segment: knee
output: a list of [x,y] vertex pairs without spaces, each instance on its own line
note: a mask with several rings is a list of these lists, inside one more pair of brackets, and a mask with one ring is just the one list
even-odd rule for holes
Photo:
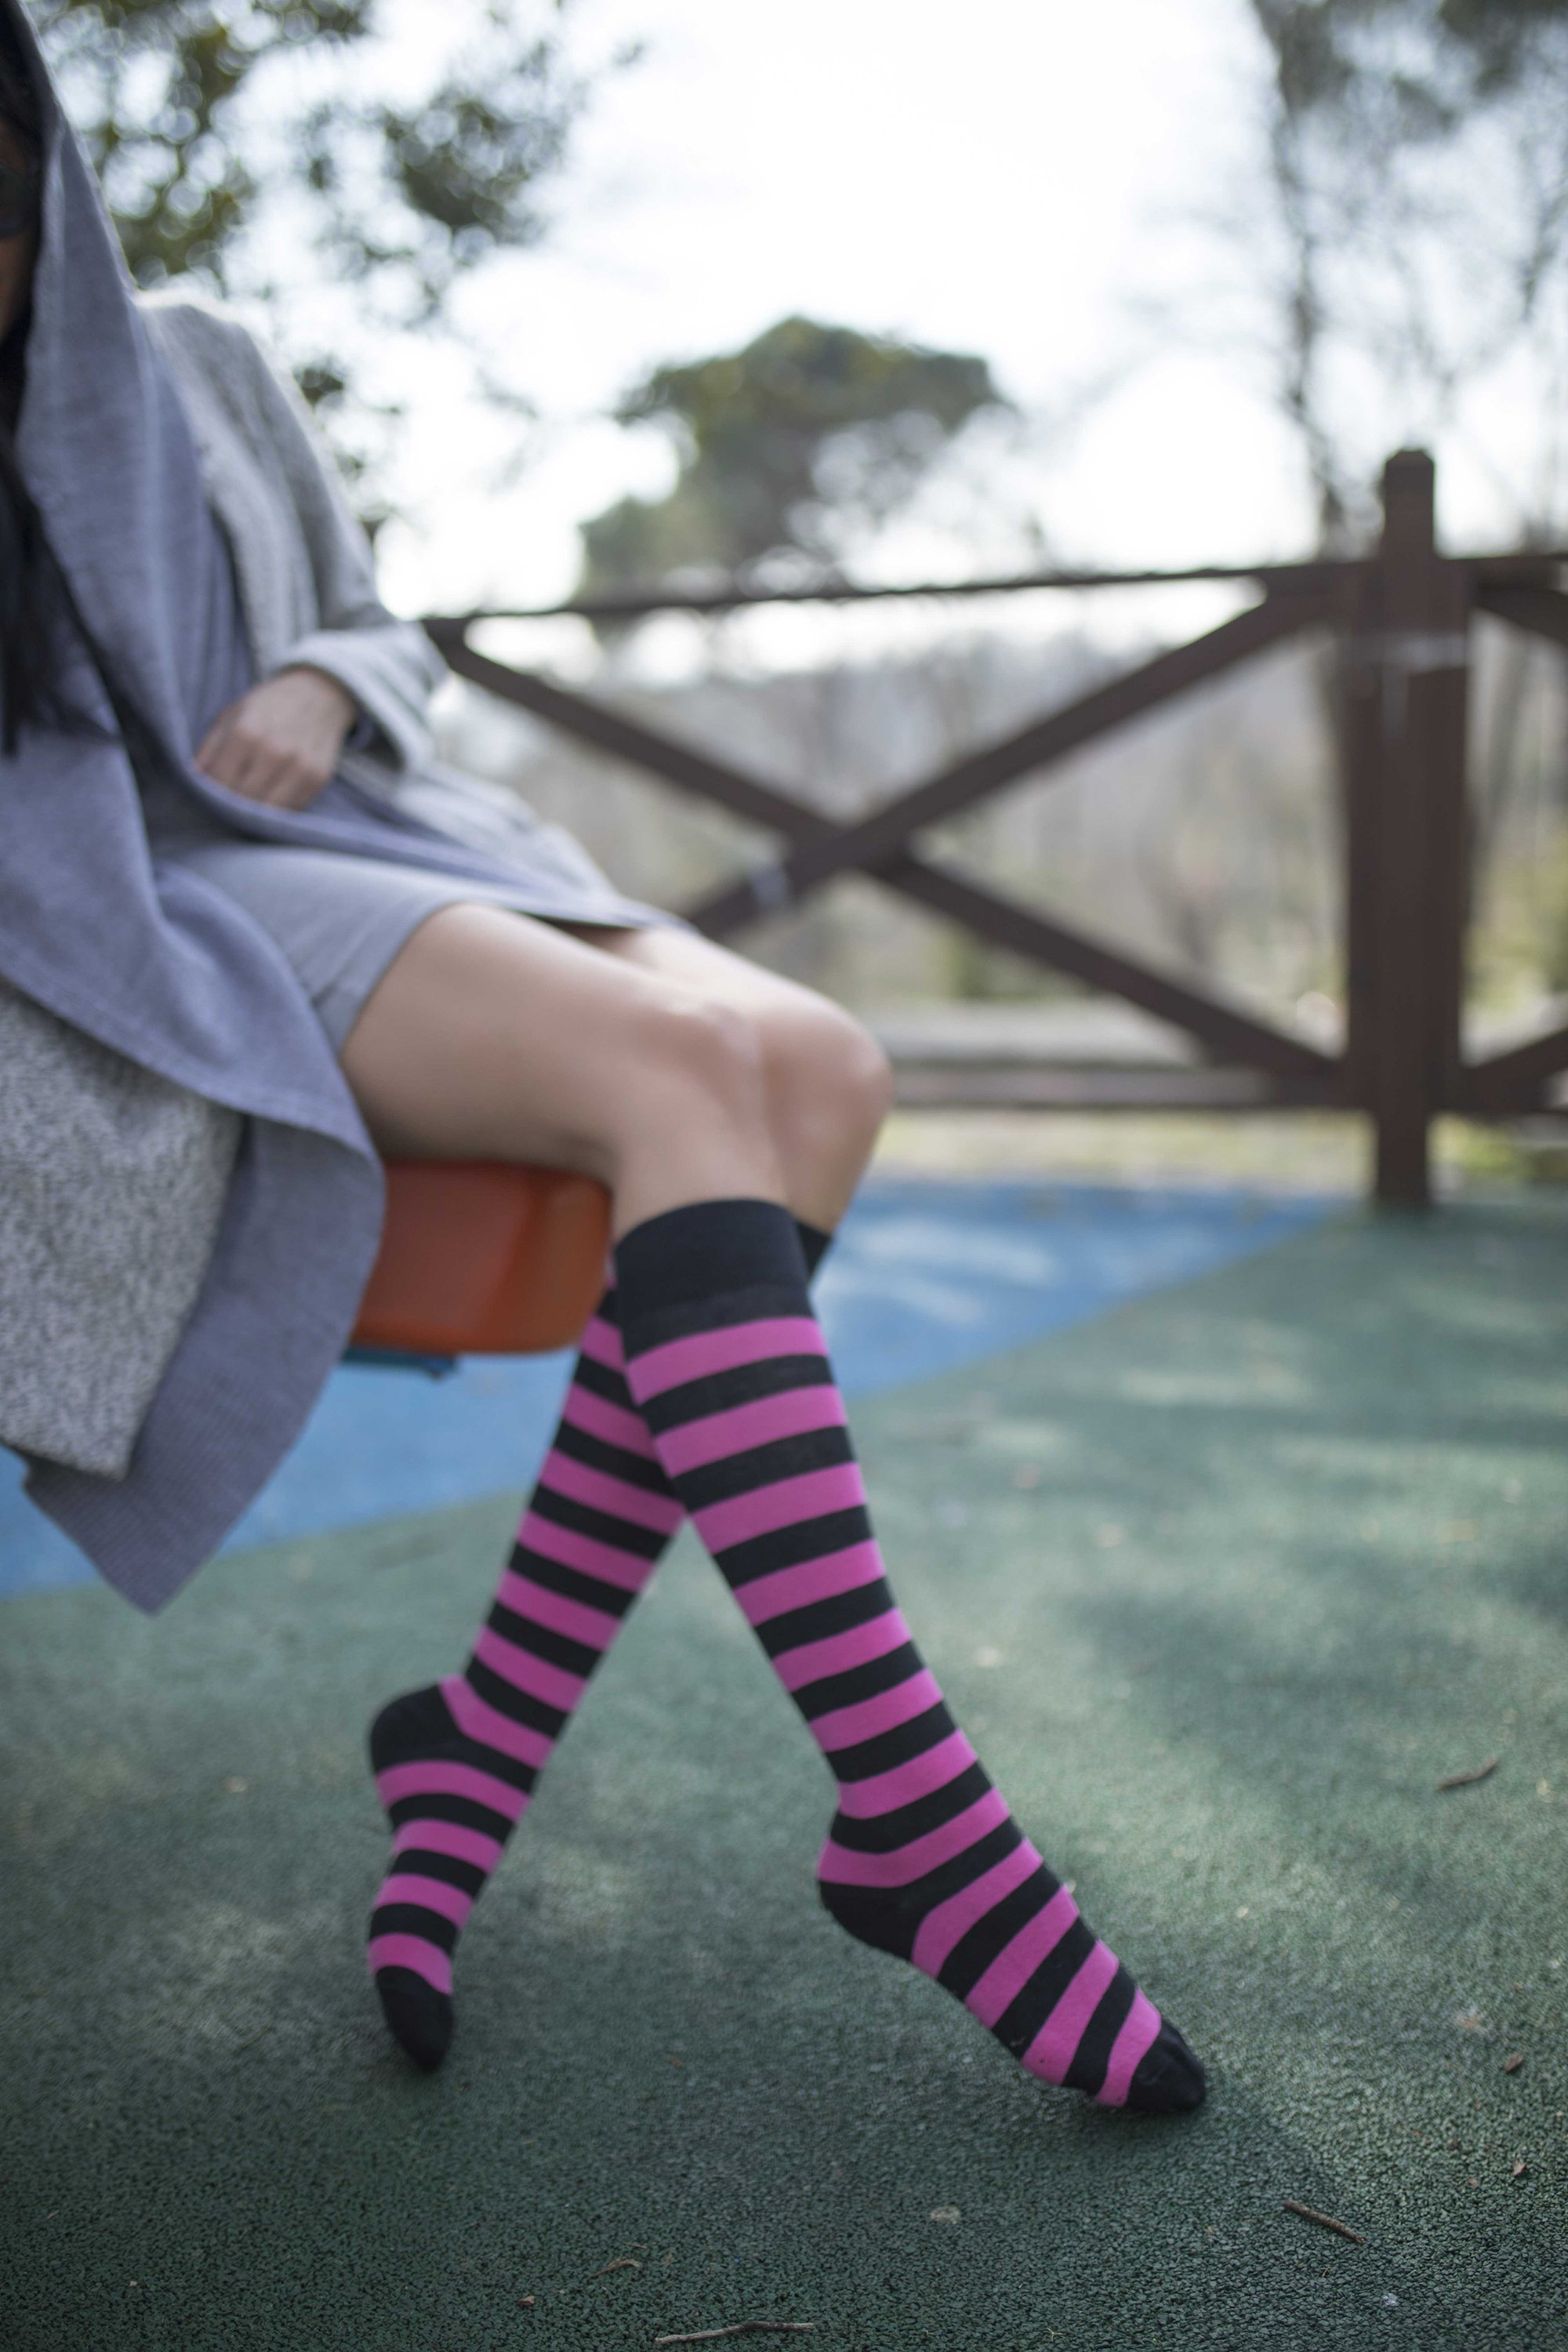
[[638,1029],[637,1054],[642,1068],[674,1116],[696,1097],[742,1122],[765,1117],[765,1070],[762,1043],[746,1015],[728,1005],[675,983],[660,983],[648,992]]
[[815,1000],[764,1039],[772,1092],[785,1126],[813,1139],[833,1139],[868,1154],[893,1103],[893,1076],[887,1054],[875,1038],[847,1013],[824,1000]]

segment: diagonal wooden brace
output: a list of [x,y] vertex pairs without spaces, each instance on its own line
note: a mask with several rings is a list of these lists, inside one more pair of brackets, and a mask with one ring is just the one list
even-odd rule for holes
[[1545,1108],[1544,1090],[1552,1079],[1568,1073],[1568,1027],[1559,1027],[1499,1055],[1468,1066],[1460,1072],[1456,1108],[1483,1117],[1526,1112]]
[[1522,630],[1563,647],[1568,647],[1568,596],[1559,590],[1541,584],[1481,583],[1476,591],[1476,601],[1480,608]]
[[1051,766],[1079,748],[1266,649],[1328,620],[1326,600],[1310,593],[1270,596],[1200,638],[1172,649],[1004,739],[972,752],[865,818],[799,845],[784,860],[690,909],[690,919],[704,931],[719,936],[761,911],[773,911],[837,874],[857,869],[876,872],[921,830],[957,815],[1003,786]]
[[[430,619],[425,625],[454,672],[576,738],[779,834],[803,852],[831,859],[823,875],[852,866],[883,885],[1022,956],[1117,994],[1194,1035],[1213,1058],[1242,1062],[1307,1090],[1313,1099],[1338,1099],[1340,1066],[1334,1058],[1248,1014],[1150,969],[1090,938],[913,854],[905,845],[910,831],[931,821],[931,794],[959,792],[965,806],[1017,773],[1027,771],[1324,617],[1321,599],[1299,593],[1259,606],[1007,740],[963,760],[860,827],[843,827],[770,785],[600,703],[479,654],[467,645],[463,622]],[[710,936],[734,929],[769,910],[773,882],[792,861],[692,911],[690,919]],[[841,844],[888,820],[886,835],[839,856]],[[901,815],[918,803],[912,821]]]

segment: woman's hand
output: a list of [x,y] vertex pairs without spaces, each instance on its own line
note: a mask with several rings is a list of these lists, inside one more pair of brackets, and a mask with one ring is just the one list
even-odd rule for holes
[[216,782],[244,797],[284,808],[305,809],[316,799],[333,773],[357,709],[345,688],[322,671],[303,666],[285,669],[251,689],[221,713],[195,753],[195,764]]

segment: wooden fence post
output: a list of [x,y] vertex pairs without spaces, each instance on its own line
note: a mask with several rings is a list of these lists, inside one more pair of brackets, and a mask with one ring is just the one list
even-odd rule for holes
[[1384,1204],[1425,1205],[1430,1201],[1430,1124],[1437,1110],[1456,1099],[1459,1066],[1468,864],[1467,763],[1468,580],[1465,566],[1441,558],[1435,544],[1435,467],[1425,451],[1401,451],[1389,459],[1383,477],[1384,530],[1376,556],[1356,584],[1343,676],[1347,875],[1347,1074],[1351,1097],[1372,1114],[1375,1138],[1375,1198]]

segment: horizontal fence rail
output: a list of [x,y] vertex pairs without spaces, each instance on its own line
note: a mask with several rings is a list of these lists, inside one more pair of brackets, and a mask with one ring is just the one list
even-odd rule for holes
[[[1043,1062],[991,1070],[965,1098],[1066,1108],[1356,1108],[1371,1115],[1376,1139],[1374,1194],[1384,1202],[1423,1205],[1430,1197],[1430,1124],[1444,1110],[1492,1119],[1548,1109],[1552,1085],[1568,1067],[1568,1028],[1468,1064],[1459,1045],[1469,895],[1466,744],[1471,617],[1476,609],[1568,650],[1568,597],[1556,583],[1568,555],[1546,551],[1449,559],[1435,544],[1435,470],[1425,452],[1405,451],[1384,467],[1383,537],[1366,559],[1159,572],[1037,573],[915,587],[746,586],[626,595],[426,618],[425,627],[455,673],[582,743],[781,836],[776,858],[684,911],[699,930],[720,939],[811,896],[840,875],[858,874],[999,947],[1129,1003],[1187,1034],[1204,1056],[1199,1066],[1092,1073]],[[1016,900],[921,851],[916,837],[1257,656],[1311,633],[1327,634],[1338,651],[1344,851],[1346,1043],[1337,1055]],[[1008,594],[1211,582],[1257,587],[1259,599],[1229,620],[943,766],[857,820],[841,824],[772,784],[595,698],[475,649],[468,632],[482,619],[626,621],[663,611],[717,615],[761,605]]]

